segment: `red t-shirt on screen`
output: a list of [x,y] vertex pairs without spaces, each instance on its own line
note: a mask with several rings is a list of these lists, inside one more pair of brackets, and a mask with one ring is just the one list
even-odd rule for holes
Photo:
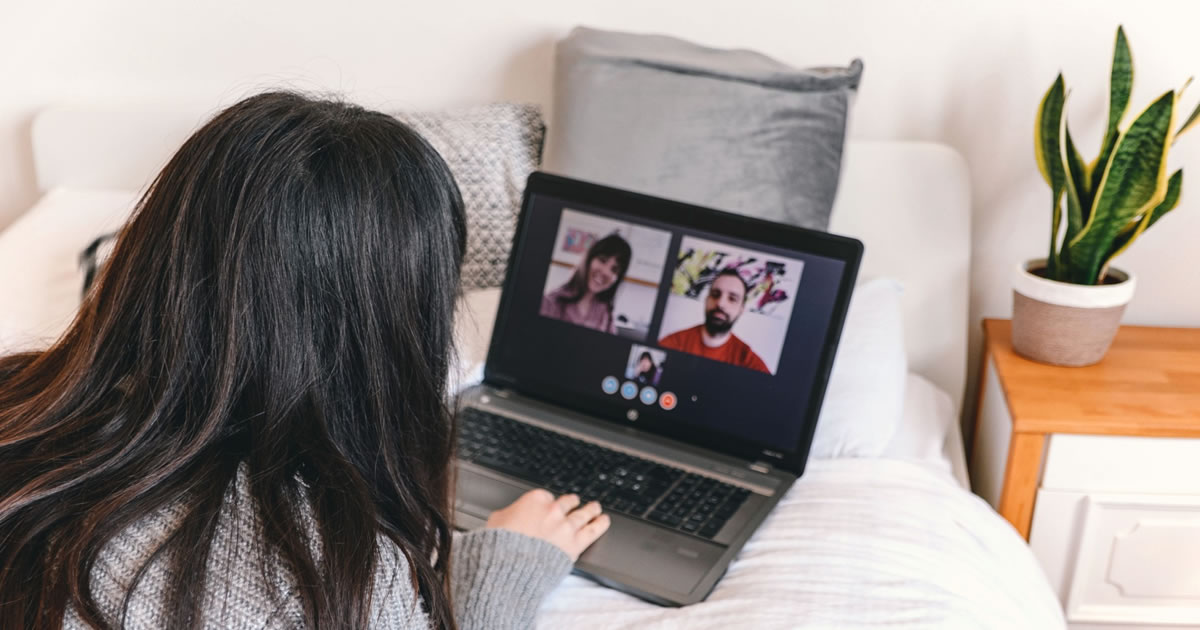
[[768,373],[768,368],[758,355],[744,342],[735,335],[731,334],[728,340],[719,347],[708,347],[703,342],[702,334],[703,324],[670,334],[659,341],[660,345],[665,348],[680,351],[727,363]]

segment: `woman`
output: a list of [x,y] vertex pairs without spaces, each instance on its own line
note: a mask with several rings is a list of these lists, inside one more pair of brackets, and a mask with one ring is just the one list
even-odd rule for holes
[[543,296],[539,314],[612,334],[617,333],[613,315],[613,299],[629,265],[632,256],[630,246],[622,237],[614,233],[595,242],[589,249],[582,264],[578,266],[567,283]]
[[461,197],[444,162],[418,134],[386,115],[284,92],[249,97],[216,117],[192,136],[155,179],[68,332],[47,351],[0,358],[0,628],[116,627],[527,628],[542,596],[567,574],[573,560],[608,527],[597,505],[536,490],[491,517],[485,530],[452,537],[450,520],[454,425],[446,401],[453,315],[466,231]]
[[634,381],[640,385],[657,385],[658,375],[659,369],[649,351],[644,351],[641,355],[635,368],[635,372]]

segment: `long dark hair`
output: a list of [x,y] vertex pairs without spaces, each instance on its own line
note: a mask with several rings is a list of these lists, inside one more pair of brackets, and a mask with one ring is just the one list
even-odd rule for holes
[[[455,628],[449,591],[452,419],[446,400],[454,308],[467,228],[460,194],[443,160],[418,134],[389,116],[344,103],[277,92],[250,97],[219,114],[188,139],[147,190],[71,328],[47,351],[0,358],[0,628],[58,628],[69,605],[95,627],[111,628],[88,583],[102,545],[143,517],[181,500],[189,507],[177,532],[157,551],[170,561],[164,626],[199,626],[206,566],[222,502],[242,467],[246,475],[266,558],[277,558],[292,575],[310,628],[365,627],[380,535],[395,542],[407,558],[415,585],[436,628]],[[302,509],[315,520],[320,553],[310,550]]]
[[[644,359],[649,361],[651,367],[644,373],[648,373],[648,378],[653,378],[658,371],[658,367],[652,355],[648,351],[644,351],[638,359],[638,365]],[[640,371],[639,375],[643,373]]]
[[595,295],[595,299],[607,306],[610,312],[615,294],[624,278],[631,260],[632,254],[629,243],[616,232],[596,241],[587,251],[585,259],[563,286],[562,295],[557,299],[564,304],[572,304],[577,302],[587,293],[588,277],[591,264],[598,257],[616,257],[618,264],[618,273],[616,281],[607,289]]

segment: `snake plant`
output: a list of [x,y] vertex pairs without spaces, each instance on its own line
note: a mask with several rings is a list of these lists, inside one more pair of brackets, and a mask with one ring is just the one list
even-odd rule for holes
[[1200,106],[1176,129],[1179,97],[1187,83],[1178,91],[1168,91],[1155,100],[1122,129],[1121,124],[1128,107],[1134,74],[1129,45],[1122,27],[1118,27],[1111,71],[1108,121],[1098,157],[1086,164],[1076,147],[1066,123],[1063,110],[1067,94],[1061,72],[1039,105],[1035,130],[1035,156],[1039,169],[1051,189],[1053,198],[1050,250],[1044,275],[1049,279],[1078,284],[1093,285],[1103,283],[1110,261],[1125,250],[1140,235],[1178,205],[1182,184],[1182,169],[1167,176],[1167,152],[1179,135],[1200,123]]

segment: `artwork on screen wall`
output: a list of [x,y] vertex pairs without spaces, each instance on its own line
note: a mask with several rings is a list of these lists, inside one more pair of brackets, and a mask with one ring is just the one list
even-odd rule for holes
[[680,251],[671,289],[673,294],[693,299],[700,299],[713,279],[724,269],[735,269],[750,288],[746,298],[746,311],[779,319],[779,306],[794,297],[790,290],[795,283],[788,276],[788,264],[782,261],[734,254],[718,249],[701,249],[691,248]]

